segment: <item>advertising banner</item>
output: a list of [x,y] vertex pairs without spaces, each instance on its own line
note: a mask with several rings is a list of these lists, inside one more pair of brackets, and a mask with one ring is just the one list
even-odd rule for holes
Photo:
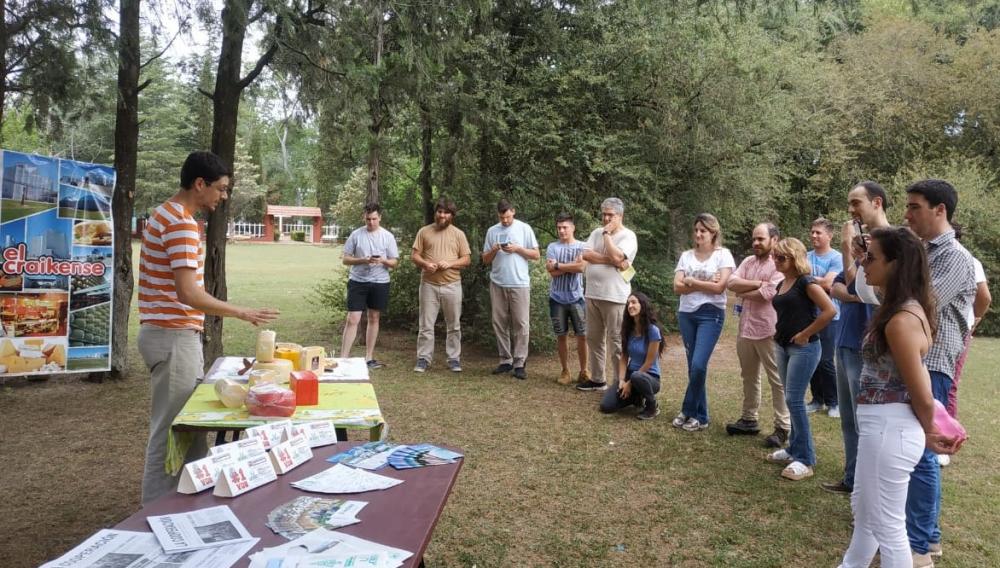
[[2,270],[0,274],[0,375],[51,374],[110,370],[110,357],[113,244],[111,201],[116,171],[108,166],[14,152],[3,150],[2,155],[2,183],[0,187],[0,244],[2,248]]

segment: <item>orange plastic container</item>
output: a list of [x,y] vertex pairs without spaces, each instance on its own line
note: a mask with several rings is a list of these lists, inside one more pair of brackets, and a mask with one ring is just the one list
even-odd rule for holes
[[293,371],[290,375],[290,384],[291,390],[295,393],[297,406],[310,406],[318,404],[318,377],[311,371],[305,370],[303,371]]

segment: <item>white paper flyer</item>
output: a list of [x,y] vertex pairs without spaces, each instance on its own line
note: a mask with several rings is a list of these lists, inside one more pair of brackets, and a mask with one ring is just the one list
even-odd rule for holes
[[223,505],[182,513],[147,517],[147,521],[164,551],[170,553],[191,551],[245,542],[254,539],[228,506]]

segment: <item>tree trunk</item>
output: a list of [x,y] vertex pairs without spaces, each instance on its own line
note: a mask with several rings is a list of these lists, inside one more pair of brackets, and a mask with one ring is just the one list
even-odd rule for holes
[[[0,19],[0,148],[3,144],[3,134],[2,127],[4,122],[5,114],[7,71],[7,57],[6,59],[8,38],[6,21],[5,17]],[[7,12],[6,7],[6,0],[0,0],[0,15],[5,16]]]
[[127,357],[128,329],[130,305],[134,287],[132,264],[131,224],[134,208],[139,126],[138,107],[140,65],[140,0],[120,0],[120,11],[118,56],[118,91],[115,130],[115,149],[114,166],[116,170],[116,183],[113,195],[114,247],[114,288],[112,329],[111,378],[124,378],[128,369]]
[[[219,156],[231,169],[234,165],[239,103],[243,86],[240,80],[243,44],[248,23],[248,15],[254,0],[227,0],[222,11],[223,34],[213,99],[213,121],[211,151]],[[206,250],[204,273],[205,288],[208,293],[223,301],[228,300],[225,270],[226,234],[229,215],[229,201],[224,199],[208,217],[205,246]],[[223,353],[222,335],[223,329],[223,317],[206,315],[203,342],[204,361],[207,366]]]
[[[375,97],[369,101],[370,121],[369,129],[371,136],[368,157],[368,175],[366,204],[378,204],[380,200],[380,152],[381,138],[384,116],[384,96],[383,79],[379,77]],[[382,64],[382,55],[384,44],[384,4],[380,1],[374,18],[376,31],[372,55],[372,65],[378,70]]]
[[421,102],[419,106],[421,122],[421,170],[418,180],[421,190],[425,224],[431,224],[434,220],[434,209],[432,179],[432,142],[433,128],[430,109],[426,102]]

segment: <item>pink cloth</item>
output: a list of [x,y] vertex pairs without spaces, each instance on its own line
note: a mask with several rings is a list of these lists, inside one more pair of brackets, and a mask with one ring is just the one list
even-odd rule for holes
[[762,261],[753,254],[744,259],[733,275],[745,280],[768,282],[760,290],[762,298],[747,298],[742,300],[742,311],[739,324],[739,336],[747,339],[758,340],[774,336],[777,317],[771,301],[776,292],[776,286],[784,278],[776,269],[773,261],[769,255]]
[[972,337],[970,332],[966,337],[963,350],[956,363],[956,367],[953,380],[947,398],[948,402],[946,409],[952,417],[957,418],[958,404],[957,390],[964,366],[969,350]]

